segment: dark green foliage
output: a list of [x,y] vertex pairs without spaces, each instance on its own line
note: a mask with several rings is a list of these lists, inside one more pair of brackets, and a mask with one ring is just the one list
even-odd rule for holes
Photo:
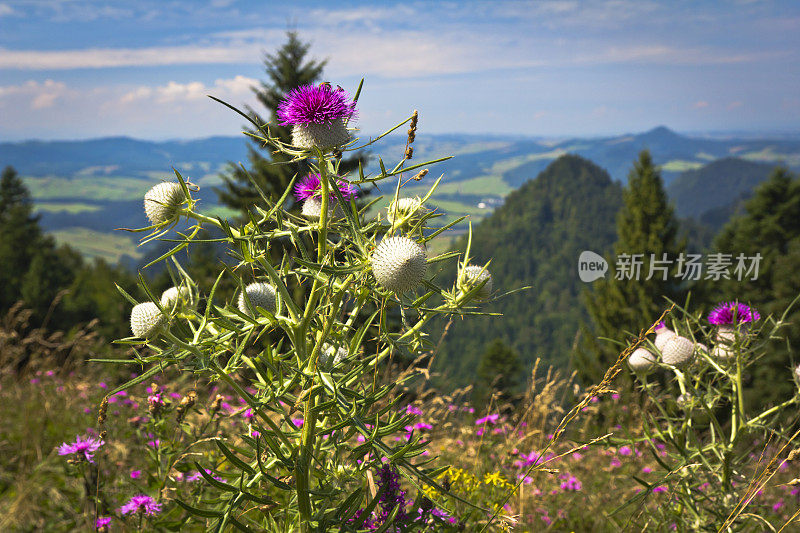
[[[710,306],[719,301],[740,301],[755,306],[763,316],[773,314],[778,317],[800,293],[800,186],[800,179],[781,168],[775,170],[769,179],[756,189],[754,195],[745,205],[745,214],[735,218],[725,227],[714,244],[717,251],[731,254],[734,266],[739,253],[749,257],[762,254],[757,280],[745,275],[740,282],[731,270],[731,279],[715,281],[709,280],[702,284],[702,298]],[[787,395],[794,389],[790,368],[800,362],[795,354],[800,342],[800,307],[796,304],[786,319],[789,325],[784,331],[788,336],[790,348],[784,343],[777,343],[757,366],[749,382],[751,402],[767,403]]]
[[474,229],[472,248],[473,263],[481,264],[490,259],[495,291],[501,293],[526,286],[533,287],[488,304],[484,310],[503,313],[503,317],[468,317],[463,320],[456,318],[437,357],[436,368],[450,379],[449,386],[474,382],[476,369],[486,342],[497,337],[520,353],[523,364],[527,368],[539,357],[547,364],[566,366],[579,324],[585,317],[579,298],[582,285],[577,272],[578,257],[583,250],[606,251],[614,241],[614,217],[621,204],[621,191],[604,170],[581,157],[566,154],[553,162],[534,180],[530,181],[508,197],[506,203]]
[[[253,88],[257,98],[269,114],[268,120],[264,118],[255,110],[247,106],[247,112],[257,124],[266,126],[268,122],[271,133],[278,136],[286,143],[291,143],[291,130],[277,124],[276,113],[278,105],[286,93],[300,86],[317,82],[320,78],[326,61],[307,60],[306,56],[310,45],[299,40],[296,32],[287,32],[288,41],[279,49],[275,55],[267,54],[264,59],[264,67],[270,82],[262,82],[260,88]],[[221,203],[245,213],[250,207],[261,203],[260,197],[250,178],[255,181],[264,193],[273,199],[280,197],[295,174],[301,175],[308,172],[308,167],[303,164],[295,163],[287,164],[290,158],[283,153],[274,153],[265,158],[260,150],[250,145],[248,157],[251,169],[246,170],[234,164],[230,165],[229,174],[223,176],[224,188],[217,191]],[[249,129],[250,134],[263,135],[253,129]]]
[[498,392],[498,401],[502,402],[509,399],[517,390],[525,377],[523,366],[518,353],[507,345],[500,339],[494,339],[487,347],[480,360],[477,370],[478,382],[475,390],[477,402],[486,405],[493,392]]
[[0,179],[0,266],[0,308],[7,309],[20,298],[22,281],[36,252],[36,244],[41,238],[41,231],[38,224],[38,218],[32,215],[33,207],[29,192],[12,167],[6,167]]
[[[606,369],[615,362],[620,351],[619,345],[597,339],[600,337],[624,341],[626,332],[636,332],[651,325],[667,306],[665,297],[680,302],[685,298],[685,290],[676,274],[676,259],[685,249],[685,244],[678,241],[678,226],[664,190],[660,175],[647,151],[642,151],[630,174],[628,183],[623,192],[623,206],[617,216],[617,241],[614,247],[615,257],[608,256],[609,272],[604,280],[595,281],[585,292],[584,299],[592,322],[582,328],[581,341],[574,354],[576,369],[580,378],[587,382],[594,382],[601,378]],[[614,268],[622,254],[643,254],[640,274],[630,279]],[[672,263],[666,276],[658,271],[648,280],[651,266],[651,253],[659,261],[665,254]]]
[[727,206],[740,200],[742,195],[749,194],[759,184],[766,180],[773,169],[772,165],[758,163],[736,158],[724,158],[710,163],[698,169],[684,172],[667,186],[667,192],[674,203],[678,216],[689,216],[699,218],[710,210]]
[[[314,84],[320,80],[327,60],[320,61],[306,58],[310,44],[302,42],[295,32],[287,32],[287,42],[274,54],[267,54],[264,59],[264,66],[268,81],[253,89],[258,100],[269,114],[267,119],[250,107],[246,108],[248,115],[258,124],[268,126],[271,133],[291,145],[291,129],[278,124],[276,114],[279,103],[291,90],[303,85]],[[251,169],[246,170],[236,164],[230,164],[229,173],[223,176],[225,187],[217,191],[221,203],[244,213],[251,207],[263,203],[251,181],[250,177],[266,195],[274,200],[279,198],[295,175],[301,176],[309,172],[309,167],[303,162],[287,163],[292,158],[279,152],[262,155],[261,147],[250,145],[248,157]],[[359,158],[342,160],[339,168],[341,175],[357,167]],[[248,129],[251,134],[264,135],[253,129]]]
[[28,190],[13,168],[7,166],[0,181],[0,265],[0,315],[4,315],[19,300],[32,311],[31,327],[45,327],[51,330],[69,330],[98,318],[98,331],[105,335],[116,337],[127,335],[129,308],[125,306],[113,284],[115,283],[132,292],[136,284],[135,276],[120,267],[111,267],[99,260],[92,264],[86,264],[78,253],[66,246],[58,247],[52,238],[43,234],[37,217],[32,215],[33,208]]

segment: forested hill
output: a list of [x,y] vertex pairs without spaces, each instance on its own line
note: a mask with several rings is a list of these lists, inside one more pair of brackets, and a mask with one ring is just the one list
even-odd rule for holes
[[767,179],[776,165],[749,161],[738,158],[724,158],[712,162],[698,169],[687,170],[667,186],[666,190],[676,207],[676,213],[680,216],[698,217],[711,210],[722,208],[741,201],[743,196],[749,196],[756,186]]
[[[567,360],[581,319],[585,318],[580,296],[583,285],[577,275],[577,261],[581,251],[590,250],[602,254],[616,239],[615,216],[621,205],[621,187],[602,168],[579,156],[565,155],[554,161],[536,178],[509,195],[505,204],[474,228],[472,246],[473,262],[482,264],[490,259],[495,290],[500,293],[525,286],[533,287],[488,304],[486,310],[504,313],[504,317],[472,317],[453,323],[437,357],[436,368],[456,385],[471,382],[480,357],[489,343],[498,337],[518,351],[527,366],[540,356],[545,362],[561,365]],[[457,247],[463,249],[463,241]]]

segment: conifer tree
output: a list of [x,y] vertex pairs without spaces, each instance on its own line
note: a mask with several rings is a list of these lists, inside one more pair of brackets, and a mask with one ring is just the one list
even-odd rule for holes
[[[783,168],[777,168],[768,180],[760,185],[745,205],[745,213],[731,220],[723,229],[715,242],[714,248],[716,252],[729,255],[731,263],[729,279],[703,280],[701,300],[710,307],[721,301],[737,301],[755,306],[764,317],[772,313],[778,319],[800,293],[800,212],[800,180]],[[796,302],[786,319],[787,325],[783,332],[789,340],[776,341],[753,369],[748,386],[750,391],[748,402],[765,404],[795,389],[788,369],[800,363],[796,350],[800,343],[800,302]],[[740,274],[736,272],[741,254],[743,270]]]
[[482,356],[477,369],[478,385],[476,392],[476,399],[480,402],[487,402],[494,391],[499,392],[500,401],[508,400],[522,382],[523,376],[523,366],[519,354],[512,348],[505,344],[502,340],[498,338],[491,342]]
[[685,297],[686,289],[678,273],[680,254],[685,253],[685,243],[678,240],[678,225],[664,189],[660,173],[654,165],[649,152],[645,150],[640,155],[629,175],[629,181],[623,192],[623,206],[617,216],[617,240],[614,246],[615,257],[606,257],[610,267],[605,279],[595,281],[583,294],[592,324],[582,326],[582,337],[573,355],[575,366],[580,378],[586,381],[596,381],[616,359],[620,351],[620,346],[598,339],[599,337],[625,341],[625,332],[636,333],[650,325],[668,305],[665,297],[680,303]]
[[0,238],[0,297],[0,310],[5,311],[21,298],[21,283],[36,251],[36,243],[42,237],[38,222],[40,217],[33,215],[33,207],[29,192],[13,167],[5,167],[0,180]]
[[[291,132],[289,128],[279,125],[276,116],[278,105],[285,95],[295,88],[320,81],[327,60],[318,61],[307,57],[310,44],[301,41],[296,32],[290,31],[287,35],[287,42],[274,54],[267,54],[264,59],[264,66],[268,79],[252,89],[268,114],[266,118],[251,107],[246,108],[249,115],[258,124],[265,125],[269,123],[269,130],[287,144],[291,144]],[[265,155],[261,148],[250,144],[249,151],[250,170],[246,170],[232,163],[228,174],[223,176],[224,186],[217,191],[220,201],[225,205],[245,213],[252,206],[261,202],[258,192],[248,177],[248,173],[266,195],[274,199],[279,199],[295,174],[302,176],[310,170],[305,163],[287,163],[292,158],[282,153],[270,153]],[[357,167],[358,157],[342,161],[339,167],[341,174]],[[250,134],[261,135],[258,131],[250,129]]]

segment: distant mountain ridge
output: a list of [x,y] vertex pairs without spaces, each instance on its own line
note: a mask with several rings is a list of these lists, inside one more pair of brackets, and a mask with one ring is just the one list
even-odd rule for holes
[[[685,178],[676,185],[671,185],[683,172],[701,169],[714,161],[734,157],[746,163],[784,164],[792,170],[800,170],[800,139],[717,139],[688,137],[661,126],[642,133],[606,137],[550,140],[515,136],[464,134],[430,135],[418,131],[413,162],[453,155],[452,159],[430,167],[431,176],[443,174],[444,179],[432,204],[452,217],[468,214],[473,222],[479,222],[505,201],[513,191],[534,178],[556,159],[565,154],[575,154],[590,160],[608,172],[613,179],[624,183],[633,162],[641,149],[649,149],[681,213],[688,212],[702,219],[703,201],[710,198],[707,191],[728,188],[725,176],[715,166],[701,173],[702,178]],[[141,199],[146,190],[159,181],[172,178],[173,167],[199,186],[203,207],[223,215],[214,192],[228,163],[247,165],[248,140],[242,135],[189,140],[150,141],[119,137],[74,141],[33,141],[0,143],[0,166],[13,165],[30,187],[45,228],[91,255],[96,250],[84,247],[92,231],[101,242],[114,228],[142,226]],[[387,164],[401,159],[405,146],[405,134],[389,135],[371,148],[373,156],[380,155]],[[113,254],[125,248],[124,242],[130,242],[130,254],[137,254],[133,240],[117,231]],[[411,195],[423,195],[427,189],[427,182],[412,182],[405,193]],[[715,204],[710,220],[718,221],[734,210]],[[80,241],[70,241],[70,228],[83,228]],[[365,171],[377,173],[377,157],[373,157]],[[378,194],[389,194],[391,188],[382,187]],[[745,194],[750,182],[744,183],[740,193]]]

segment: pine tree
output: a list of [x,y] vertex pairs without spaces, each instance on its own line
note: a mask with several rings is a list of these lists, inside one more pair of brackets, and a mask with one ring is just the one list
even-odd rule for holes
[[29,192],[15,170],[10,166],[5,168],[0,179],[0,266],[0,310],[5,311],[21,298],[21,288],[22,280],[30,265],[36,250],[36,243],[41,239],[41,231],[38,223],[39,217],[32,214],[33,206]]
[[[631,257],[631,265],[636,263],[635,254],[641,254],[641,270],[626,269],[625,273],[618,268],[615,275],[611,269],[604,280],[595,281],[583,294],[592,324],[582,326],[582,337],[573,355],[574,363],[580,378],[588,382],[597,381],[608,367],[615,362],[621,346],[597,339],[601,337],[625,342],[625,332],[638,333],[642,328],[650,326],[668,305],[665,297],[681,303],[687,292],[677,273],[679,255],[685,252],[685,243],[678,240],[678,225],[664,189],[660,173],[654,165],[649,152],[645,150],[640,155],[629,175],[629,181],[623,192],[623,206],[617,216],[617,240],[614,247],[617,262],[607,256],[609,265],[620,264],[627,257]],[[659,267],[667,267],[665,274]]]
[[[738,301],[752,305],[758,309],[763,317],[771,314],[778,319],[800,293],[800,228],[800,179],[783,168],[777,168],[768,180],[759,186],[745,205],[745,213],[733,219],[723,229],[713,246],[716,252],[730,255],[733,266],[729,279],[703,280],[701,297],[709,308],[722,301]],[[765,404],[791,393],[795,388],[790,372],[791,367],[800,363],[795,351],[800,344],[800,303],[796,303],[786,318],[788,325],[782,332],[788,337],[788,347],[786,340],[774,342],[767,351],[765,357],[752,367],[747,385],[749,390],[747,402]],[[755,272],[744,273],[740,281],[734,271],[740,253],[745,260],[745,267],[753,265],[750,259],[760,254],[757,277],[753,279]]]
[[[310,44],[302,42],[295,32],[287,32],[287,42],[274,54],[267,54],[264,59],[264,68],[269,80],[253,88],[258,100],[270,115],[266,120],[260,113],[248,106],[247,113],[258,124],[269,124],[270,132],[287,144],[291,144],[291,129],[278,124],[276,114],[279,103],[291,90],[303,85],[313,84],[319,81],[327,60],[307,59]],[[286,154],[272,153],[266,157],[262,154],[261,147],[249,146],[250,170],[245,170],[231,162],[228,174],[223,176],[224,188],[217,190],[220,202],[245,214],[251,206],[261,203],[261,199],[250,178],[255,181],[259,188],[271,199],[276,200],[284,193],[294,175],[302,176],[310,171],[305,163],[287,163],[291,160]],[[358,167],[359,157],[343,160],[338,168],[342,174]],[[262,133],[251,129],[250,133],[258,136]]]
[[497,392],[501,401],[507,401],[520,385],[523,377],[523,366],[519,354],[498,338],[491,342],[487,347],[480,360],[477,370],[478,381],[476,391],[476,400],[480,403],[487,403],[493,392]]

